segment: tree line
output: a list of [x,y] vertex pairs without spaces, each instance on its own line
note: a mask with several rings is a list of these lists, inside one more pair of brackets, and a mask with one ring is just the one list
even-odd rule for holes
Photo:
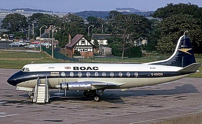
[[[93,33],[97,33],[112,34],[112,37],[108,41],[108,46],[112,48],[113,55],[120,56],[137,57],[142,55],[139,51],[143,50],[152,51],[158,50],[162,53],[172,52],[174,49],[179,37],[187,30],[189,31],[189,36],[194,46],[194,51],[198,53],[202,53],[202,8],[195,5],[189,3],[185,4],[179,3],[181,4],[169,4],[166,6],[158,9],[151,15],[154,19],[149,19],[143,16],[138,15],[134,14],[125,14],[115,11],[110,11],[108,16],[106,19],[98,18],[93,16],[89,16],[85,19],[74,14],[70,13],[62,17],[55,15],[51,15],[40,13],[35,13],[29,17],[16,13],[7,15],[2,21],[2,28],[10,30],[8,33],[14,33],[16,37],[22,38],[26,38],[26,32],[34,25],[35,36],[30,36],[33,38],[40,35],[39,28],[44,25],[54,25],[56,29],[54,36],[59,42],[60,47],[64,47],[68,42],[69,34],[73,37],[77,34],[84,34],[86,39],[90,40]],[[134,41],[138,42],[144,39],[148,39],[148,44],[140,47],[134,46]],[[43,27],[42,33],[44,29]]]

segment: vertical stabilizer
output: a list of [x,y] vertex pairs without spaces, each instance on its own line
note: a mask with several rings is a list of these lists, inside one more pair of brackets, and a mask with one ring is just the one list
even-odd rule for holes
[[165,65],[181,67],[185,67],[193,63],[196,63],[194,53],[193,51],[191,42],[189,37],[185,34],[179,38],[174,54],[168,59],[167,60],[159,61],[148,63],[145,64],[160,65]]

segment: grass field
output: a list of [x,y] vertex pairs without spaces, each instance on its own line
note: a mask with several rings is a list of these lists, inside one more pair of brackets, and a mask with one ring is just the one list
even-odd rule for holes
[[[16,52],[0,51],[0,68],[13,69],[21,69],[25,64],[36,63],[53,63],[60,62],[64,62],[66,61],[53,59],[51,57],[44,53],[23,52]],[[105,58],[98,58],[88,59],[84,59],[80,62],[115,62],[115,63],[119,62],[138,63],[142,63],[149,62],[153,61],[166,59],[169,55],[167,56],[160,56],[154,55],[152,56],[147,56],[139,58],[126,58],[122,60],[122,59],[117,57]],[[202,78],[202,67],[200,67],[199,72],[196,73],[190,76],[190,77],[197,78]],[[201,64],[202,64],[202,56],[200,55],[196,55],[196,61]]]
[[44,53],[40,53],[24,52],[10,52],[0,51],[0,68],[15,69],[21,69],[25,64],[36,63],[47,63],[62,62],[62,61],[54,59],[53,59]]

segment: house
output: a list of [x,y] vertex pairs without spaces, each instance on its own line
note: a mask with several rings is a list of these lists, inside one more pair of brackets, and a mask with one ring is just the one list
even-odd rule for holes
[[107,55],[112,55],[112,48],[103,46],[99,46],[99,54],[102,55],[106,56]]
[[134,41],[134,46],[138,46],[147,45],[148,43],[149,42],[145,39],[141,40],[137,41],[139,40],[135,41],[137,40]]
[[107,41],[109,41],[107,40],[113,36],[110,34],[93,34],[91,40],[91,41],[94,45],[94,41],[97,40],[99,47],[99,51],[97,52],[101,55],[110,55],[113,53],[111,51],[113,50],[111,48],[107,47],[108,43]]
[[108,45],[107,40],[113,36],[110,34],[93,34],[92,37],[91,41],[93,44],[96,39],[97,41],[100,47],[101,44],[102,45]]
[[[112,49],[108,47],[107,48],[108,43],[108,39],[114,36],[111,35],[113,34],[93,34],[91,40],[91,41],[94,45],[95,40],[97,40],[99,47],[99,51],[97,52],[101,55],[111,55],[112,53],[112,51],[111,53]],[[134,43],[132,44],[135,46],[137,46],[145,45],[149,42],[145,39],[137,39],[139,40],[137,40],[132,41],[132,40],[130,41]],[[120,34],[117,36],[122,37],[122,35]]]
[[92,43],[85,39],[84,35],[80,34],[77,34],[71,41],[71,38],[69,38],[69,43],[65,45],[66,50],[66,54],[68,54],[68,56],[72,58],[74,54],[74,53],[76,49],[79,53],[80,51],[81,56],[85,57],[83,58],[93,57],[94,48],[96,48]]

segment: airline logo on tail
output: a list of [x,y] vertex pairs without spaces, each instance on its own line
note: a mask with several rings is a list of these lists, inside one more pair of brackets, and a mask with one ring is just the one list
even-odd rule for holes
[[181,49],[177,49],[180,51],[186,53],[190,55],[192,55],[192,54],[188,52],[193,48],[183,48]]

